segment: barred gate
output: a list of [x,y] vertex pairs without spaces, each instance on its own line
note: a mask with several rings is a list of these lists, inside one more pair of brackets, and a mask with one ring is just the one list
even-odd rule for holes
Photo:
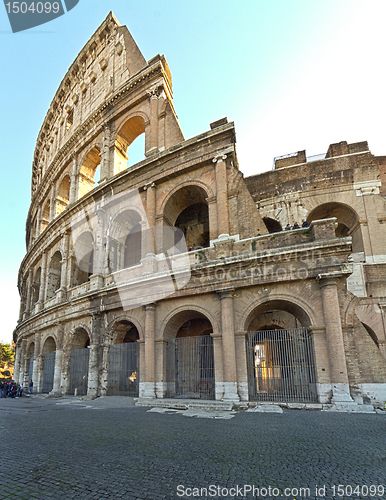
[[185,398],[194,399],[215,399],[215,393],[214,359],[213,346],[213,339],[209,334],[204,336],[176,338],[168,340],[167,351],[167,397]]
[[248,333],[247,342],[247,357],[249,392],[249,400],[266,401],[311,402],[317,402],[317,396],[311,332],[306,328],[297,328],[284,330],[265,330]]
[[51,392],[53,388],[54,376],[55,362],[56,352],[51,352],[53,353],[46,354],[44,357],[43,383],[42,392],[47,393]]
[[88,376],[89,356],[89,351],[88,347],[83,349],[77,349],[71,351],[70,363],[70,377],[69,394],[74,394],[76,388],[78,395],[87,395]]
[[109,353],[107,395],[114,395],[139,396],[139,344],[136,342],[128,342],[130,343],[115,344],[110,346]]

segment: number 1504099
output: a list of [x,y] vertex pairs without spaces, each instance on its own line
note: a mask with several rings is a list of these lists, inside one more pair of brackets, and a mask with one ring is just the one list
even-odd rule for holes
[[25,2],[16,2],[9,2],[5,4],[7,9],[8,13],[19,14],[35,13],[40,14],[45,13],[47,14],[52,13],[57,14],[59,11],[61,6],[59,2],[33,2],[29,5]]

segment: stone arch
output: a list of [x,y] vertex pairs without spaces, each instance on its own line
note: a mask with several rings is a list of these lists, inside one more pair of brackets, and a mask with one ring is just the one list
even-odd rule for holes
[[33,308],[38,301],[39,299],[39,295],[41,283],[41,266],[39,266],[34,275],[32,290],[31,304]]
[[127,206],[115,215],[110,224],[107,232],[108,236],[108,253],[109,267],[111,272],[130,267],[139,264],[142,255],[142,221],[146,220],[137,207],[133,207]]
[[220,328],[218,322],[211,312],[202,307],[192,304],[187,304],[174,309],[166,316],[163,321],[160,328],[160,337],[165,340],[173,338],[177,335],[178,331],[186,322],[195,318],[206,318],[211,324],[213,331],[213,335],[217,335],[220,334]]
[[93,272],[94,256],[94,241],[93,234],[89,231],[83,231],[77,238],[73,244],[75,259],[72,278],[72,286],[77,286],[88,281]]
[[100,168],[101,160],[101,148],[97,145],[93,145],[85,154],[82,159],[79,163],[80,166],[78,176],[79,176],[78,185],[78,200],[94,188],[96,183],[99,179],[97,173],[98,168]]
[[46,294],[46,301],[54,297],[57,290],[59,290],[61,282],[61,268],[62,254],[58,249],[52,256],[50,262],[48,273],[47,287]]
[[58,181],[58,187],[56,199],[56,205],[55,209],[56,215],[61,214],[65,209],[69,203],[71,181],[69,173],[65,173]]
[[50,221],[50,199],[47,199],[43,205],[41,216],[40,231],[41,233],[45,230],[48,225]]
[[41,346],[42,344],[41,354],[43,355],[55,352],[57,343],[55,337],[50,332],[44,339],[44,341],[42,338]]
[[70,333],[67,340],[68,347],[72,350],[77,349],[83,349],[88,347],[92,342],[92,338],[90,330],[86,325],[81,324],[71,328]]
[[[145,125],[149,122],[149,119],[145,113],[137,111],[126,116],[125,117],[117,128],[117,132],[114,139],[114,160],[113,175],[127,168],[127,163],[129,159],[128,153],[130,147],[139,136],[146,133],[146,129]],[[142,156],[145,157],[145,150]]]
[[298,297],[281,294],[275,296],[260,298],[253,302],[246,308],[241,317],[239,323],[239,330],[244,331],[248,331],[249,326],[255,317],[261,314],[265,314],[271,311],[283,311],[290,314],[298,319],[302,327],[308,327],[316,324],[316,320],[312,307]]
[[56,350],[56,342],[52,334],[48,334],[42,344],[41,355],[42,353],[42,364],[43,376],[41,392],[45,393],[49,393],[53,388],[55,366]]
[[164,226],[173,226],[180,230],[175,233],[175,244],[178,248],[178,242],[183,234],[185,238],[186,246],[188,250],[205,247],[208,247],[210,243],[210,233],[209,210],[207,199],[209,192],[197,183],[189,183],[172,192],[164,202],[163,213]]
[[212,189],[208,184],[198,180],[191,180],[180,183],[167,193],[167,194],[162,201],[159,208],[159,213],[163,215],[165,211],[165,207],[168,202],[173,195],[182,188],[192,186],[196,186],[201,188],[204,192],[207,198],[210,198],[214,197],[214,193]]
[[275,219],[268,217],[263,217],[263,221],[269,233],[281,232],[283,230],[281,225],[280,222]]
[[109,324],[106,329],[105,338],[105,343],[112,344],[117,343],[117,338],[120,336],[116,334],[115,329],[117,324],[125,322],[130,323],[138,330],[139,340],[144,340],[144,334],[142,326],[139,321],[135,318],[131,316],[127,315],[122,315],[115,318]]

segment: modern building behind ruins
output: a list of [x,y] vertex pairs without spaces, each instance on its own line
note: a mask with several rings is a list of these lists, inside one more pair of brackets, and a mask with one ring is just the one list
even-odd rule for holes
[[[236,159],[234,124],[220,119],[201,135],[185,140],[174,111],[171,73],[164,55],[146,61],[130,34],[110,13],[77,57],[60,84],[38,136],[32,171],[32,199],[27,221],[27,252],[20,268],[18,284],[21,296],[20,318],[14,335],[17,346],[15,377],[26,384],[31,377],[38,393],[99,395],[122,394],[151,398],[173,397],[231,401],[319,402],[351,405],[386,401],[386,157],[373,157],[366,142],[331,144],[324,156],[307,158],[305,151],[275,159],[275,169],[244,179]],[[127,167],[131,143],[144,134],[144,160]],[[307,220],[310,226],[283,232],[285,225]]]

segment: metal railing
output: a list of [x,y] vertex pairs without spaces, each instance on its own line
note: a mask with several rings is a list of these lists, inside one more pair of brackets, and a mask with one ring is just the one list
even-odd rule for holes
[[42,391],[43,393],[47,393],[51,392],[53,388],[54,376],[55,362],[56,352],[52,352],[44,356],[43,380]]
[[71,351],[70,363],[70,379],[69,394],[75,394],[75,388],[78,395],[86,395],[87,393],[88,378],[89,356],[89,351],[88,347],[83,349],[77,349]]
[[109,351],[108,375],[107,395],[115,395],[138,396],[139,392],[139,344],[136,342],[128,342],[130,343],[117,344],[111,345]]
[[247,357],[249,392],[250,400],[263,401],[306,402],[317,402],[317,397],[312,338],[310,331],[306,328],[294,328],[296,329],[264,330],[248,333],[247,342]]

